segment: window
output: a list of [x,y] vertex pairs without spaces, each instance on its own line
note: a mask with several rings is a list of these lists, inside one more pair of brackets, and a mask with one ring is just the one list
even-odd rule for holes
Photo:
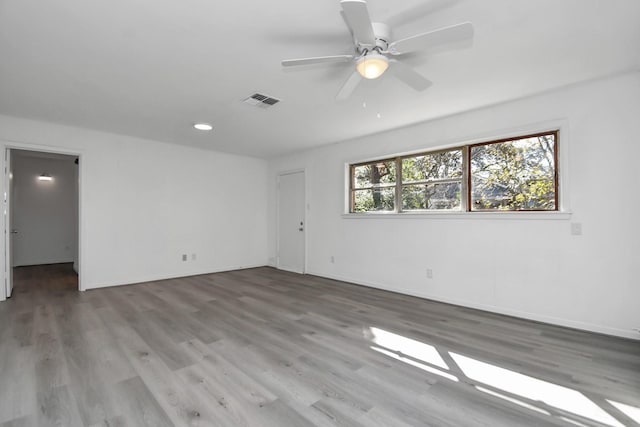
[[511,211],[534,210],[557,210],[557,197],[556,146],[557,132],[556,132],[470,146],[470,205],[472,211],[484,211],[507,210]]
[[428,210],[460,210],[463,173],[463,156],[462,149],[424,154],[401,159],[402,175],[402,211]]
[[350,165],[350,186],[351,199],[350,213],[378,212],[466,211],[558,211],[558,182],[557,159],[558,130],[544,133],[457,147],[449,149]]
[[352,212],[387,211],[395,212],[396,172],[396,160],[384,160],[361,165],[355,165],[351,167],[352,197]]

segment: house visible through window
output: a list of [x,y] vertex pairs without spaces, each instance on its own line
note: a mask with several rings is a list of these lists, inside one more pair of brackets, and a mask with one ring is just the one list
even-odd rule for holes
[[558,211],[558,130],[544,133],[457,147],[449,149],[350,165],[351,213],[378,212],[466,211]]

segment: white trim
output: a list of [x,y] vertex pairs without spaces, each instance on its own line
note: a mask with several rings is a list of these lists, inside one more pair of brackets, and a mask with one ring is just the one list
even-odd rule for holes
[[[11,166],[10,168],[11,159],[10,150],[5,147],[2,154],[3,156],[3,167],[4,171],[2,177],[4,194],[3,207],[5,209],[3,217],[3,231],[4,231],[2,244],[3,250],[3,262],[1,286],[2,290],[0,297],[0,301],[5,301],[9,295],[8,289],[10,278],[12,281],[12,260],[9,259],[10,255],[6,253],[10,250],[10,245],[11,235],[7,234],[11,219],[11,209],[7,210],[7,199],[11,204],[11,174]],[[7,215],[9,215],[9,221],[7,221]]]
[[[84,221],[83,214],[82,193],[83,161],[83,150],[79,149],[70,149],[62,147],[55,147],[8,140],[0,140],[0,145],[4,150],[9,149],[26,150],[31,151],[60,154],[75,156],[79,158],[78,171],[78,228],[77,245],[79,269],[78,274],[78,287],[79,291],[83,291],[87,289],[85,282],[85,266],[83,249],[85,246],[83,240]],[[5,275],[3,270],[0,274],[0,282],[4,284]],[[1,251],[2,258],[6,259],[4,246]],[[2,292],[3,297],[0,301],[6,300],[6,290]],[[3,181],[2,187],[3,191],[7,190]],[[3,159],[3,165],[6,163]]]
[[445,298],[421,292],[405,289],[392,288],[383,284],[364,281],[342,276],[309,271],[308,274],[363,286],[382,290],[400,294],[408,295],[433,301],[495,313],[553,325],[613,336],[640,341],[640,331],[615,328],[589,323],[526,312],[485,304],[481,304],[449,298]]
[[297,274],[306,274],[305,272],[301,273],[292,269],[288,268],[281,267],[279,266],[274,267],[277,268],[279,270],[285,271]]
[[523,212],[508,211],[502,212],[401,212],[403,213],[387,212],[351,213],[342,215],[342,219],[436,219],[475,220],[570,220],[572,212],[563,212],[553,211],[545,212],[541,211]]
[[265,264],[253,264],[249,265],[234,265],[222,267],[213,270],[209,269],[197,270],[186,272],[179,274],[166,276],[160,275],[153,275],[139,276],[134,279],[128,279],[124,282],[120,281],[109,281],[96,284],[92,284],[86,288],[87,290],[98,289],[107,287],[124,286],[157,281],[176,279],[225,272],[256,268],[265,267]]

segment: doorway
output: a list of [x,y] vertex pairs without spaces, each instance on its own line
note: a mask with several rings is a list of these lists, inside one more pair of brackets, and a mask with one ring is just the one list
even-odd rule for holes
[[297,273],[305,273],[306,246],[305,239],[306,232],[305,199],[305,175],[304,171],[289,172],[278,175],[278,203],[277,268]]
[[16,269],[32,266],[67,264],[78,274],[79,265],[79,157],[75,155],[37,151],[17,148],[6,148],[5,153],[6,172],[4,201],[5,253],[5,296],[10,297],[17,282],[13,279]]

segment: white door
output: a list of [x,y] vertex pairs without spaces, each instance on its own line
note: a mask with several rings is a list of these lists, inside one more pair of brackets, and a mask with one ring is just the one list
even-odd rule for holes
[[279,269],[300,273],[304,273],[305,267],[305,231],[306,227],[305,218],[305,176],[303,171],[279,175],[278,186],[278,239],[277,246],[278,252],[277,265]]
[[11,296],[13,281],[12,272],[13,272],[11,256],[12,250],[12,240],[14,233],[11,220],[11,207],[10,203],[12,186],[11,177],[11,151],[7,148],[5,151],[5,169],[4,178],[5,182],[4,203],[4,225],[5,237],[4,241],[5,249],[5,258],[4,262],[5,274],[5,294],[7,298]]

